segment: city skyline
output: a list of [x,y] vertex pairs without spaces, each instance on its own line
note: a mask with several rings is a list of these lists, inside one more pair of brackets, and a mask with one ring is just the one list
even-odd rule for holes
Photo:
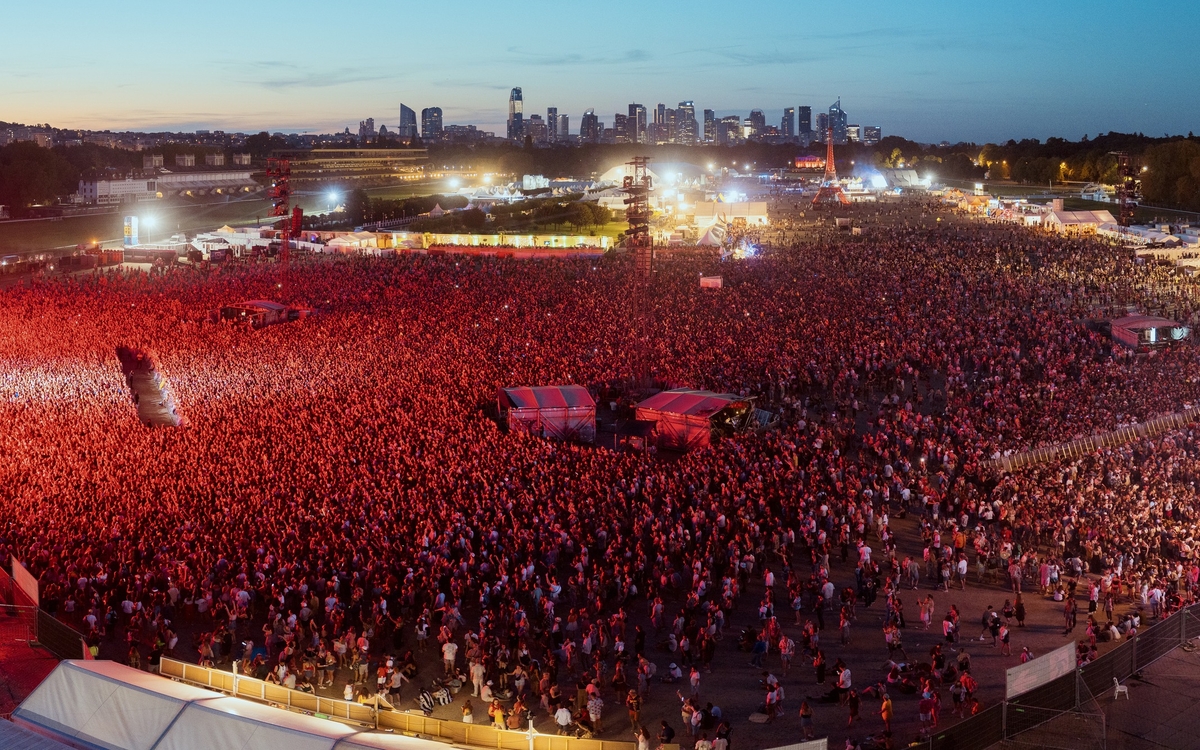
[[[553,106],[579,124],[587,108],[600,114],[623,111],[629,104],[689,101],[720,116],[763,110],[774,125],[785,108],[807,105],[820,112],[841,96],[860,123],[881,123],[886,131],[922,141],[988,141],[1105,132],[1186,133],[1200,117],[1200,83],[1184,75],[1167,87],[1145,85],[1184,65],[1186,23],[1165,23],[1103,1],[1078,9],[1023,4],[998,29],[985,10],[920,3],[899,8],[876,2],[848,15],[815,3],[770,3],[758,14],[730,14],[726,5],[702,0],[679,10],[614,1],[604,14],[565,12],[560,5],[533,1],[520,16],[483,4],[453,25],[432,7],[397,8],[363,1],[331,15],[329,7],[303,0],[287,12],[217,1],[200,10],[165,8],[145,2],[120,2],[118,13],[69,0],[53,9],[23,5],[6,11],[13,28],[53,30],[57,43],[52,54],[38,34],[19,34],[0,54],[0,120],[80,129],[338,132],[369,116],[392,131],[401,100],[416,110],[439,106],[446,124],[468,124],[505,134],[507,93],[522,87],[526,112],[541,113]],[[369,16],[373,30],[402,19],[406,27],[448,28],[449,42],[436,34],[403,38],[402,49],[350,43]],[[1118,12],[1124,38],[1139,48],[1117,69],[1096,54],[1096,40],[1113,35]],[[155,56],[154,47],[182,37],[193,39],[189,54]],[[238,56],[205,53],[223,34],[240,41]],[[147,66],[138,55],[113,54],[124,42],[159,61]],[[283,32],[261,35],[261,44],[246,43],[246,35],[274,24]],[[1198,11],[1180,3],[1163,9],[1182,20]],[[321,40],[305,36],[314,18],[320,18]],[[640,26],[628,24],[635,7]]]

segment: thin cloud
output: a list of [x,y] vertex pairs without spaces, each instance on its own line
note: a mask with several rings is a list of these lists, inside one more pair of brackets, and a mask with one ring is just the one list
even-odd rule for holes
[[652,60],[653,56],[648,51],[636,48],[628,50],[617,56],[585,56],[578,53],[570,53],[562,55],[549,55],[526,52],[511,46],[506,52],[515,57],[517,62],[528,65],[560,67],[564,66],[593,65],[606,65],[640,63]]

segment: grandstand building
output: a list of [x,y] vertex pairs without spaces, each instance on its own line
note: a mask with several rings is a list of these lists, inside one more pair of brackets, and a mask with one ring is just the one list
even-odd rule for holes
[[337,180],[371,180],[387,178],[418,179],[423,176],[423,170],[428,158],[426,149],[319,149],[277,152],[274,156],[290,159],[291,182]]
[[132,203],[181,196],[185,197],[212,194],[233,194],[254,192],[262,188],[252,177],[252,172],[248,170],[235,171],[199,171],[182,173],[162,172],[139,178],[105,179],[80,180],[74,202],[93,205]]

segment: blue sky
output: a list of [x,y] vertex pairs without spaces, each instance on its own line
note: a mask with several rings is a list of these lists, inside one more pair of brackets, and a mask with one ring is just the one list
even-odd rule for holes
[[[2,10],[5,32],[0,51],[0,121],[47,122],[59,127],[130,129],[334,131],[369,117],[394,127],[401,101],[414,108],[442,106],[446,123],[471,123],[502,132],[510,87],[524,88],[526,115],[556,105],[577,131],[583,110],[592,106],[606,123],[633,100],[649,107],[688,99],[722,114],[762,109],[774,125],[786,106],[811,105],[816,113],[841,96],[850,121],[925,141],[990,140],[1137,131],[1153,135],[1200,130],[1200,74],[1196,74],[1194,30],[1200,18],[1200,4],[1182,1],[1108,2],[811,2],[800,0],[581,3],[568,1],[472,2],[210,0],[204,3],[59,0],[53,3],[13,2]],[[1117,37],[1128,42],[1127,54],[1114,50]]]

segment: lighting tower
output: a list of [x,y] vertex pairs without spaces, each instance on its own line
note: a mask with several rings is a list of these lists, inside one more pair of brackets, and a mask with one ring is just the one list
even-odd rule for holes
[[653,246],[650,230],[651,211],[649,204],[649,195],[652,185],[648,167],[649,157],[638,156],[626,165],[633,167],[631,174],[624,177],[623,190],[627,196],[624,202],[627,207],[626,216],[629,228],[626,234],[626,246],[634,252],[635,262],[635,279],[638,284],[648,283],[651,279],[653,255]]
[[268,158],[266,174],[270,184],[268,196],[273,204],[268,216],[284,218],[279,224],[281,231],[281,242],[279,259],[280,267],[281,287],[286,284],[286,278],[291,232],[295,217],[289,221],[289,207],[291,194],[290,181],[290,160],[285,158],[273,158]]
[[833,130],[832,126],[827,126],[827,154],[825,174],[820,187],[812,202],[814,207],[826,204],[839,203],[843,205],[849,205],[850,201],[841,188],[837,176],[834,158],[834,149]]
[[1137,205],[1135,198],[1137,191],[1137,175],[1130,153],[1122,151],[1109,152],[1116,157],[1118,162],[1118,182],[1116,195],[1118,206],[1118,222],[1121,227],[1128,227],[1133,224]]

